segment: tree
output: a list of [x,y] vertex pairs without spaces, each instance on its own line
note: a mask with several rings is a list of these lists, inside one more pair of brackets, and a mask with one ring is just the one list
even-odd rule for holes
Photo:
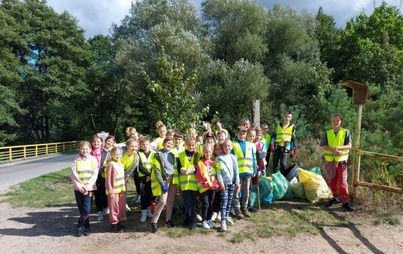
[[150,112],[155,122],[161,120],[171,128],[184,132],[188,129],[193,122],[198,123],[208,111],[208,107],[200,108],[196,100],[197,92],[195,89],[197,81],[197,75],[195,74],[189,78],[185,78],[185,68],[183,64],[179,65],[176,61],[169,61],[163,51],[157,62],[157,65],[161,72],[158,80],[154,80],[148,75],[144,73],[147,84],[147,87],[151,92],[153,96],[153,103],[150,102]]
[[16,27],[19,37],[23,42],[12,46],[12,50],[18,57],[21,66],[20,70],[22,81],[18,88],[21,102],[20,107],[28,112],[27,114],[18,118],[18,122],[26,128],[18,134],[22,140],[48,141],[60,138],[51,134],[59,134],[64,129],[69,127],[62,125],[75,117],[74,110],[66,111],[73,108],[75,99],[80,97],[88,91],[85,83],[84,76],[88,60],[83,30],[77,27],[77,21],[66,12],[59,15],[46,5],[46,2],[37,0],[17,1],[9,0],[2,3],[3,10],[13,17],[20,26]]
[[211,0],[202,2],[202,13],[203,21],[213,41],[214,49],[213,58],[223,60],[230,64],[234,64],[237,61],[243,59],[253,63],[263,60],[267,51],[267,42],[265,39],[265,33],[267,29],[267,24],[268,20],[264,8],[255,2],[243,0]]

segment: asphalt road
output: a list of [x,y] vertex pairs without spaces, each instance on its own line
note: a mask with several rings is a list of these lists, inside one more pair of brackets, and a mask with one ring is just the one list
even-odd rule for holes
[[78,153],[72,153],[70,154],[61,154],[53,155],[35,159],[32,159],[9,163],[0,165],[0,191],[5,191],[11,186],[36,177],[52,172],[60,171],[65,168],[70,167]]

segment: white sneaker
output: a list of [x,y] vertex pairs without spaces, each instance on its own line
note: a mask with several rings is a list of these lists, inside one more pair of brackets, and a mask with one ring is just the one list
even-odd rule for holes
[[226,221],[221,221],[221,231],[223,232],[227,231],[227,226]]
[[217,219],[218,213],[217,212],[213,212],[211,219],[213,221],[215,221]]
[[104,214],[109,214],[109,208],[108,207],[104,209]]
[[233,219],[230,217],[228,217],[227,219],[226,217],[226,221],[231,225],[235,224],[234,223]]
[[212,220],[208,220],[207,222],[209,226],[211,229],[215,228],[215,224]]
[[103,212],[101,211],[98,212],[98,216],[97,220],[99,221],[103,221]]
[[220,221],[221,221],[221,212],[218,212],[217,216],[217,220]]
[[131,211],[131,209],[128,205],[127,203],[126,205],[126,211]]
[[196,217],[199,222],[203,221],[202,220],[202,218],[198,213]]
[[208,221],[204,220],[202,223],[202,227],[206,229],[210,229],[210,227]]

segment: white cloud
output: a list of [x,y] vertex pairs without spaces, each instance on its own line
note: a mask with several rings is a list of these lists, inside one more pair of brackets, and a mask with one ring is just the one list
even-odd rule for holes
[[[138,0],[48,0],[48,5],[54,8],[56,12],[60,13],[66,10],[73,16],[79,20],[79,26],[86,30],[86,37],[91,37],[97,34],[101,34],[108,35],[112,23],[119,24],[124,17],[128,14],[132,3]],[[257,1],[267,8],[271,7],[276,3],[294,8],[298,11],[307,10],[315,15],[321,5],[325,14],[333,16],[336,22],[339,27],[344,27],[347,20],[357,15],[359,12],[364,11],[369,14],[374,10],[374,0],[284,0],[259,0]],[[389,5],[401,7],[402,0],[385,0]],[[199,10],[202,0],[189,0],[189,2],[195,5]],[[375,0],[375,7],[378,7],[382,2],[382,0]]]

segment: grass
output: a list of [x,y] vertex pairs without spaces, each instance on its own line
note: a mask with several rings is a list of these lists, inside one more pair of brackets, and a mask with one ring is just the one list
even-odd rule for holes
[[[352,214],[332,212],[320,205],[314,205],[302,200],[298,200],[276,201],[271,204],[264,204],[261,211],[254,213],[252,217],[246,219],[242,224],[236,223],[232,226],[228,232],[222,233],[216,233],[216,231],[199,228],[190,232],[187,228],[178,227],[174,228],[158,228],[169,237],[177,239],[188,236],[214,234],[218,237],[222,237],[233,243],[240,243],[246,240],[253,240],[259,238],[269,238],[275,236],[294,236],[301,233],[318,234],[325,227],[348,227],[350,223],[349,218],[359,218],[363,213],[365,218],[372,217],[375,225],[382,224],[399,225],[400,221],[396,214],[399,214],[402,203],[400,195],[396,200],[392,207],[390,199],[387,203],[382,203],[382,199],[375,194],[373,198],[366,196],[358,195],[356,202],[360,208],[360,212]],[[49,206],[58,206],[75,202],[70,177],[69,179],[70,167],[58,172],[50,173],[24,182],[18,185],[12,187],[10,191],[3,195],[0,202],[7,202],[16,207],[34,207],[41,208]],[[139,219],[139,214],[138,207],[133,207],[132,212],[128,213],[128,219],[136,221]],[[135,224],[135,232],[149,232],[148,225]],[[130,200],[135,193],[133,184],[130,182],[128,192],[128,200]],[[183,220],[183,215],[179,215],[174,221],[179,222]],[[366,194],[363,190],[361,194]],[[135,237],[140,237],[137,233]],[[376,209],[373,208],[376,203]],[[394,194],[386,194],[390,196]]]
[[74,196],[72,188],[72,183],[69,176],[71,171],[70,167],[60,171],[47,174],[24,182],[16,186],[12,186],[10,191],[3,195],[3,197],[0,202],[7,202],[16,207],[33,207],[42,208],[48,206],[55,206],[74,202]]

